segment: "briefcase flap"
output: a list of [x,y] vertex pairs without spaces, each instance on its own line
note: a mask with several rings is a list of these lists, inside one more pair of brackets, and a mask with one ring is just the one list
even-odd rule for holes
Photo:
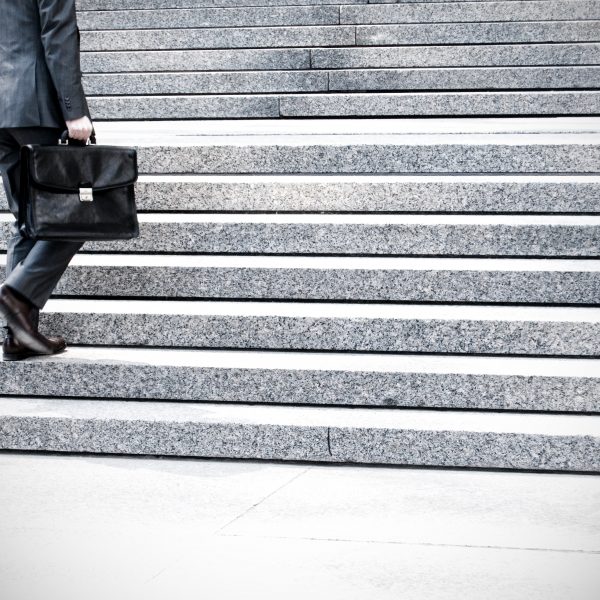
[[132,185],[138,179],[136,149],[117,146],[97,146],[91,145],[83,147],[55,146],[25,146],[22,151],[27,153],[30,181],[36,187],[60,193],[75,193],[81,188],[91,188],[98,191],[112,189]]

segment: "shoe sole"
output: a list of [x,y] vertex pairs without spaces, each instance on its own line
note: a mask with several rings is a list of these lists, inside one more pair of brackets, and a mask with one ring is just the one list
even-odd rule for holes
[[[27,353],[15,354],[11,354],[3,353],[2,360],[6,362],[11,362],[24,360],[35,357],[42,356],[50,356],[47,353],[41,354],[34,352],[25,352]],[[52,353],[52,355],[55,355],[63,353],[67,350],[67,345],[65,347]]]

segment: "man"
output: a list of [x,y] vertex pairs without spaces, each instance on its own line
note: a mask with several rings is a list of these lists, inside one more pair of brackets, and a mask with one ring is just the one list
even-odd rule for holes
[[[92,134],[92,125],[81,81],[79,49],[79,34],[76,21],[75,0],[0,0],[0,167],[10,210],[17,217],[20,176],[20,146],[30,144],[55,144],[63,130],[68,129],[70,138],[86,141]],[[54,354],[66,350],[64,338],[47,338],[38,332],[39,311],[45,304],[72,258],[82,245],[77,242],[32,241],[21,236],[15,223],[8,243],[5,284],[0,287],[0,314],[7,322],[7,333],[3,345],[3,359],[18,360],[39,354]]]

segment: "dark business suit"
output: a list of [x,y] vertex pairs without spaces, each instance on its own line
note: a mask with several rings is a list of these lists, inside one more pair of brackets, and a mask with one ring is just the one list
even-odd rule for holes
[[[79,34],[76,23],[75,0],[0,0],[0,167],[11,212],[17,217],[20,174],[19,150],[22,144],[54,144],[65,127],[65,121],[90,116],[81,82],[79,52]],[[20,236],[16,223],[8,243],[6,284],[40,308],[44,306],[67,266],[82,244],[69,242],[33,242]]]

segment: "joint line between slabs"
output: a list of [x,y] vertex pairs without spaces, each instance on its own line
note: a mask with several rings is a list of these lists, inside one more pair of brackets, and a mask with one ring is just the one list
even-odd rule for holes
[[[307,467],[271,492],[228,522],[216,531],[214,535],[223,535],[222,532],[234,523],[244,517],[260,505],[283,489],[284,488],[289,485],[312,469],[312,467]],[[229,535],[235,535],[234,533]]]

